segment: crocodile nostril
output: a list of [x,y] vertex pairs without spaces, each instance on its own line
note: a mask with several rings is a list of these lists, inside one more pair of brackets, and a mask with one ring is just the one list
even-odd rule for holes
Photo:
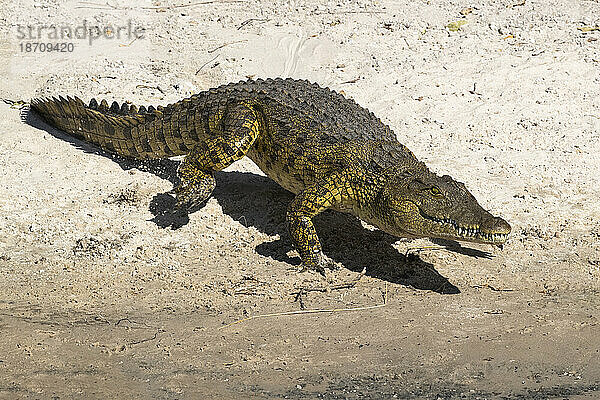
[[506,234],[510,233],[511,229],[511,226],[503,219],[499,217],[496,217],[494,223],[495,221],[495,230]]

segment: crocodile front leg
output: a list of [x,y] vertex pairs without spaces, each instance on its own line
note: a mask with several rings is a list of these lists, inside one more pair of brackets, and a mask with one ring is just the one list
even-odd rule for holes
[[310,269],[323,273],[326,268],[336,268],[335,263],[323,254],[321,245],[311,218],[325,210],[337,206],[348,200],[351,193],[343,173],[335,173],[326,179],[306,188],[296,196],[290,205],[287,214],[287,220],[288,228],[292,241],[302,260],[303,270]]
[[260,115],[250,105],[240,104],[226,110],[223,115],[222,120],[215,123],[202,142],[197,144],[180,165],[178,173],[181,183],[174,189],[177,199],[176,208],[192,209],[200,205],[209,198],[216,185],[214,172],[225,168],[234,162],[244,157],[260,133]]

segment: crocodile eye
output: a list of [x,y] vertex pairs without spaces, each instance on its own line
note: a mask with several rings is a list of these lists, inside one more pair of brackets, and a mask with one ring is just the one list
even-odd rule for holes
[[443,193],[436,187],[434,186],[429,189],[430,194],[434,196],[435,197],[443,197]]

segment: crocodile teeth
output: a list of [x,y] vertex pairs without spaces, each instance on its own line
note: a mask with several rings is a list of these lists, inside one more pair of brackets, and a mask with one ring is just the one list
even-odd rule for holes
[[463,227],[459,226],[457,222],[449,218],[442,218],[430,217],[430,220],[440,225],[449,225],[457,232],[458,236],[466,238],[475,238],[484,239],[490,241],[503,241],[507,239],[507,234],[501,233],[486,233],[481,231],[479,227]]
[[478,235],[485,236],[479,229],[480,228],[469,228],[457,227],[456,229],[459,235],[461,236],[470,237],[474,237]]
[[485,233],[478,231],[475,232],[481,237],[487,240],[494,241],[498,240],[502,240],[502,241],[506,240],[508,235],[504,233]]

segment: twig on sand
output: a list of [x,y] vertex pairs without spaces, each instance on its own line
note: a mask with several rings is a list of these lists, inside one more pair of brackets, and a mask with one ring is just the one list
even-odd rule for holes
[[500,292],[511,292],[515,290],[513,289],[503,289],[495,288],[495,287],[488,284],[485,284],[481,285],[473,285],[470,287],[475,288],[487,288],[493,291]]
[[384,14],[388,12],[384,10],[346,10],[336,11],[326,10],[328,11],[320,12],[321,11],[314,12],[315,15],[328,14]]
[[229,45],[238,43],[247,42],[247,40],[237,40],[239,41],[228,42],[221,45],[213,49],[209,50],[208,49],[208,53],[212,53],[224,47]]
[[129,319],[131,318],[126,317],[118,320],[114,325],[114,326],[118,326],[123,322],[128,322],[131,324],[135,324],[144,326],[148,328],[152,328],[154,327],[143,322],[139,322]]
[[119,44],[120,47],[128,47],[132,45],[130,44],[132,44],[138,39],[137,35],[132,41],[127,44]]
[[[192,7],[201,5],[219,3],[241,3],[246,0],[209,0],[207,1],[203,1],[186,4],[182,4],[167,6],[153,6],[141,7],[141,9],[148,10],[153,10],[164,11],[173,9],[184,8]],[[80,9],[112,9],[116,10],[125,9],[132,9],[136,7],[120,7],[107,3],[97,3],[85,1],[80,1],[78,6],[74,7]]]
[[119,7],[112,5],[107,2],[103,4],[99,3],[89,2],[85,1],[81,1],[78,3],[82,5],[78,6],[75,6],[75,8],[80,9],[119,9]]
[[335,290],[345,289],[354,287],[366,273],[366,268],[362,268],[364,269],[354,278],[351,281],[333,285],[329,286],[319,287],[296,287],[299,291],[291,293],[294,295],[300,295],[304,293],[314,291],[323,292],[327,292]]
[[387,283],[386,281],[385,286],[385,292],[384,296],[383,303],[375,305],[369,306],[346,308],[324,309],[316,309],[300,310],[276,313],[262,314],[252,316],[238,320],[218,328],[219,330],[224,329],[237,324],[247,321],[260,318],[264,318],[280,316],[284,316],[306,314],[327,313],[331,313],[351,311],[356,311],[369,310],[383,307],[387,305],[388,292]]
[[242,22],[237,28],[237,30],[239,30],[250,23],[255,21],[260,22],[266,22],[270,19],[266,18],[251,18]]
[[162,93],[163,94],[165,93],[163,89],[161,89],[158,85],[154,86],[145,85],[141,84],[137,85],[136,84],[136,88],[140,88],[155,89]]
[[295,295],[294,302],[299,302],[301,310],[305,310],[305,306],[303,300],[303,295],[308,293],[312,291],[323,292],[323,293],[328,292],[335,290],[353,288],[366,273],[366,268],[362,268],[364,269],[359,273],[357,277],[350,281],[334,285],[321,287],[297,287],[298,291],[297,292],[293,292],[290,294]]
[[165,332],[164,330],[160,329],[157,331],[156,331],[152,337],[148,337],[140,340],[129,343],[129,346],[137,345],[140,344],[157,339],[159,333]]
[[218,54],[215,56],[210,60],[206,62],[202,65],[198,69],[195,73],[196,76],[206,65],[207,65],[218,58],[219,54]]
[[186,4],[175,5],[169,6],[154,6],[140,7],[143,9],[147,9],[162,10],[182,8],[192,7],[200,5],[210,4],[217,3],[241,3],[245,1],[243,0],[211,0],[207,1],[204,1]]

